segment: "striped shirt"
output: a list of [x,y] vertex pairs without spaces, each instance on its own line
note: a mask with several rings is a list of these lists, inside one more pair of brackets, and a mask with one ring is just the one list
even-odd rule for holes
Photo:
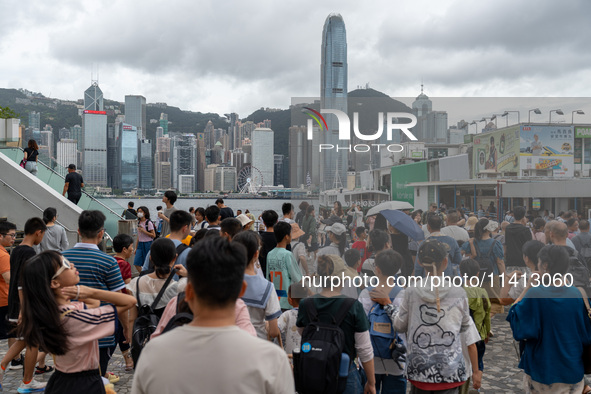
[[[80,284],[93,288],[108,291],[119,291],[125,288],[119,267],[116,259],[99,250],[95,244],[78,243],[72,248],[62,253],[64,257],[74,264],[79,273],[80,279]],[[114,336],[111,335],[99,340],[99,347],[111,347],[116,345]],[[101,306],[107,304],[101,302]]]

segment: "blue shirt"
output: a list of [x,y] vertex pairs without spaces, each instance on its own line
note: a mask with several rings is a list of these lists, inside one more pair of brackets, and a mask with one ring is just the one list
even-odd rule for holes
[[526,294],[523,300],[512,306],[506,319],[511,325],[514,339],[518,341],[525,341],[524,352],[519,365],[534,381],[548,385],[555,383],[576,384],[584,378],[584,370],[582,357],[583,347],[591,344],[591,321],[587,313],[580,291],[573,287],[532,287]]
[[[428,238],[433,238],[448,245],[450,249],[449,248],[448,255],[448,263],[444,273],[447,276],[455,276],[459,275],[459,265],[462,259],[459,247],[457,241],[453,238],[449,236],[441,235],[432,235]],[[423,267],[419,263],[418,254],[414,265],[414,276],[426,276],[426,273]],[[420,250],[420,244],[419,247]]]
[[[79,284],[93,288],[108,291],[118,291],[124,289],[125,287],[118,264],[115,258],[99,250],[95,244],[77,243],[73,248],[63,252],[63,256],[69,261],[74,264],[79,273],[80,279]],[[99,340],[99,347],[111,347],[116,345],[114,336],[109,336]],[[101,302],[101,305],[107,305],[107,303]]]
[[[501,242],[491,238],[486,240],[479,240],[473,239],[476,243],[475,247],[478,246],[481,256],[487,256],[490,251],[490,248],[493,247],[492,253],[490,257],[493,269],[493,273],[498,276],[499,272],[497,262],[498,257],[499,258],[504,261],[504,251]],[[468,255],[472,254],[471,253],[470,242],[465,242],[460,249]]]

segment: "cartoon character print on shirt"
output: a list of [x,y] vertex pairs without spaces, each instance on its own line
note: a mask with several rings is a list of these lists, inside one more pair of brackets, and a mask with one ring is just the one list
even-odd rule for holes
[[420,317],[423,324],[420,325],[415,332],[413,337],[413,341],[419,348],[424,349],[436,346],[442,346],[449,347],[455,342],[455,336],[453,332],[448,331],[444,331],[438,323],[445,315],[445,310],[441,309],[438,313],[436,308],[432,308],[424,304],[420,306]]

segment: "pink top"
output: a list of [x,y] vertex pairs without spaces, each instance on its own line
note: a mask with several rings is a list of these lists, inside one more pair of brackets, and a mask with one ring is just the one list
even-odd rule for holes
[[61,311],[73,310],[63,316],[64,326],[68,335],[68,352],[63,355],[56,355],[54,360],[56,369],[64,373],[71,373],[97,369],[99,368],[99,353],[98,340],[114,334],[115,330],[115,321],[117,318],[117,313],[115,307],[111,305],[106,305],[98,308],[86,309],[86,305],[81,302],[72,302],[69,304],[60,306]]
[[534,233],[533,236],[534,239],[539,241],[545,244],[546,244],[546,238],[544,232],[536,232],[538,233]]
[[[241,299],[237,299],[235,310],[235,322],[238,327],[256,338],[257,336],[255,329],[251,322],[249,313],[246,304]],[[178,297],[175,297],[170,300],[165,309],[155,331],[151,336],[150,340],[160,335],[168,323],[176,313]]]
[[[138,227],[142,227],[143,228],[147,231],[149,232],[153,230],[154,230],[154,226],[151,220],[146,220],[143,222],[138,222]],[[148,242],[153,241],[153,238],[145,234],[138,231],[138,241],[141,242]],[[147,229],[146,227],[147,224]]]

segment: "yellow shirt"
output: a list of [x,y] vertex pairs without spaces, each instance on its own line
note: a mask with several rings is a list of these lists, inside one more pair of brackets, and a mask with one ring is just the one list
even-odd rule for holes
[[[193,236],[189,235],[181,241],[184,244],[188,246],[190,246],[190,244],[192,237]],[[170,234],[165,237],[168,238],[169,238]]]

